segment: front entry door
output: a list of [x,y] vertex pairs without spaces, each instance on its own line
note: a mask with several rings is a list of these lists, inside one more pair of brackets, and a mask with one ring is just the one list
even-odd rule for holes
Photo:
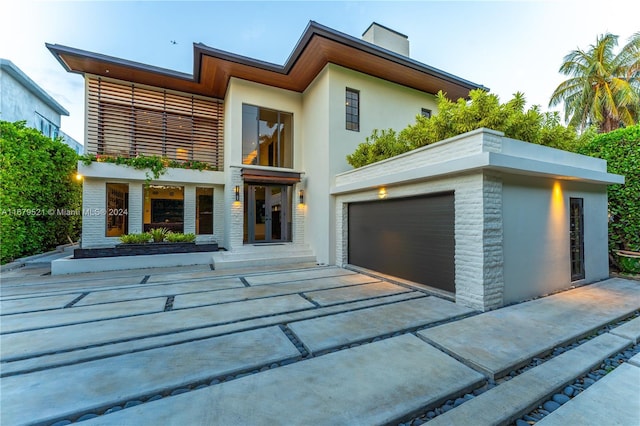
[[288,194],[289,190],[289,186],[285,185],[271,185],[247,184],[247,200],[245,213],[245,217],[247,225],[247,231],[246,242],[251,243],[263,243],[289,241],[288,228],[287,224],[291,220],[287,217],[290,209],[288,208],[289,198]]

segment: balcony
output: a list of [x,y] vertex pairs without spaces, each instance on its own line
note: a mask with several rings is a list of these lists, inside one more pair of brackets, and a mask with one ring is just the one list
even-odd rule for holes
[[206,163],[219,171],[223,171],[223,101],[186,94],[179,94],[160,89],[149,88],[101,78],[88,78],[87,134],[86,153],[90,154],[129,158],[141,155],[165,157],[171,160],[182,161],[197,161]]

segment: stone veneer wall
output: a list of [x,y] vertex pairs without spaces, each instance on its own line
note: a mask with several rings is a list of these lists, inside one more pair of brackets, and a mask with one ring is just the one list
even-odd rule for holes
[[[426,179],[418,175],[409,181],[385,183],[386,178],[400,172],[408,172],[413,168],[423,167],[427,164],[435,164],[484,152],[501,152],[502,138],[499,133],[485,130],[473,132],[369,166],[336,176],[336,261],[343,265],[348,263],[348,203],[378,199],[378,188],[385,186],[388,198],[400,198],[440,192],[454,191],[455,220],[455,272],[456,302],[480,310],[487,310],[502,306],[504,285],[503,272],[502,231],[502,181],[499,174],[477,170]],[[340,185],[353,185],[360,181],[373,182],[377,181],[381,184],[340,194]]]
[[[244,199],[243,182],[240,168],[231,166],[227,170],[227,182],[225,190],[225,202],[226,206],[225,213],[225,238],[223,247],[230,251],[237,249],[243,246],[243,213],[243,207],[246,200]],[[240,186],[240,202],[235,201],[235,186]]]
[[[456,302],[480,310],[485,310],[501,306],[503,282],[502,277],[502,246],[501,207],[494,204],[500,196],[501,181],[497,181],[487,184],[487,180],[494,179],[485,177],[482,173],[475,173],[387,188],[387,199],[400,198],[454,190],[455,226],[455,268]],[[336,200],[336,257],[341,265],[348,264],[348,203],[374,200],[378,199],[378,189],[370,190],[338,196]]]

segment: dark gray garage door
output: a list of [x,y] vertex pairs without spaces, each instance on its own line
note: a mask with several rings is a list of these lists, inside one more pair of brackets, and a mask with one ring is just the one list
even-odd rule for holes
[[455,250],[454,227],[454,193],[425,196],[348,204],[348,263],[455,293],[454,256]]

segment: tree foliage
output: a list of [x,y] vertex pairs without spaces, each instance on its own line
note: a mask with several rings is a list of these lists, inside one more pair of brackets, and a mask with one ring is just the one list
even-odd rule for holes
[[18,257],[42,252],[58,245],[78,236],[81,219],[81,186],[73,179],[77,169],[77,154],[69,147],[59,140],[53,140],[44,136],[36,130],[26,127],[24,122],[11,123],[0,120],[0,228],[1,262],[5,263]]
[[565,57],[559,71],[570,78],[559,85],[552,95],[549,106],[564,104],[565,118],[571,125],[582,128],[595,124],[601,132],[608,132],[619,128],[622,124],[628,126],[638,122],[640,111],[640,31],[632,36],[627,44],[615,55],[614,50],[618,44],[618,36],[607,33],[597,37],[596,42],[586,50],[578,49],[571,52]]
[[574,128],[562,126],[558,113],[542,113],[537,105],[525,110],[526,101],[523,93],[516,93],[512,99],[502,104],[497,96],[478,89],[470,92],[469,100],[459,99],[455,102],[451,101],[441,92],[437,94],[438,113],[429,118],[417,116],[415,124],[409,126],[398,133],[391,129],[380,131],[376,130],[347,157],[347,161],[354,167],[361,167],[429,144],[483,127],[503,132],[507,137],[567,150],[575,150],[588,136],[578,137]]
[[608,195],[610,220],[609,225],[609,246],[611,250],[622,249],[640,251],[640,125],[633,126],[598,135],[589,143],[580,148],[579,152],[583,154],[601,158],[607,160],[607,168],[610,173],[625,175],[625,184],[608,186]]

